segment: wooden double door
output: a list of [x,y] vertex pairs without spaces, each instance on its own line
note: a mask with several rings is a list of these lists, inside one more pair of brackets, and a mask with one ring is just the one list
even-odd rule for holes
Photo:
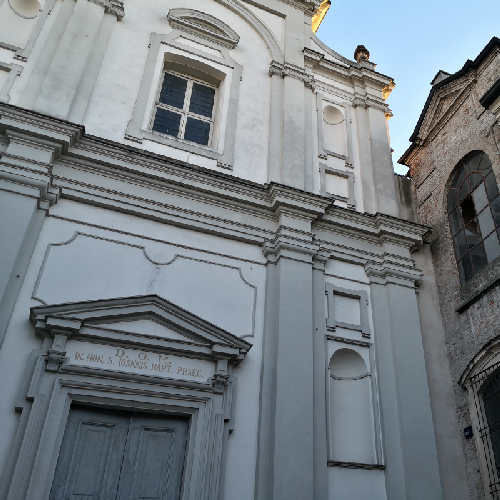
[[67,422],[49,500],[180,500],[188,427],[188,420],[184,419],[136,413],[80,407],[72,407]]

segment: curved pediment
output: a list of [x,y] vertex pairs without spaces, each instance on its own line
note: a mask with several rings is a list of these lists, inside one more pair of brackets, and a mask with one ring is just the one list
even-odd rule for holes
[[205,39],[233,50],[237,45],[239,41],[239,35],[226,24],[212,16],[192,9],[182,8],[169,10],[168,21],[172,27]]

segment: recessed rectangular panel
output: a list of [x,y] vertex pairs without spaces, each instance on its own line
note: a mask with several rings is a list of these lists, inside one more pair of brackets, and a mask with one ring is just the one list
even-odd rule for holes
[[361,325],[361,318],[360,299],[358,298],[348,297],[338,294],[334,294],[334,303],[335,319],[336,323],[344,323],[354,325]]
[[166,491],[170,478],[170,472],[175,434],[170,431],[166,431],[150,429],[143,429],[141,439],[143,446],[138,475],[138,498],[145,499],[158,500],[165,497]]
[[348,181],[349,180],[345,177],[330,173],[325,172],[325,192],[347,198],[349,197]]
[[119,472],[122,460],[129,420],[128,414],[120,412],[110,412],[91,409],[71,409],[68,419],[56,469],[50,496],[50,500],[98,500],[106,498],[114,498],[118,483]]
[[123,463],[117,500],[179,500],[181,492],[188,424],[186,420],[182,419],[140,415],[132,416],[127,446]]

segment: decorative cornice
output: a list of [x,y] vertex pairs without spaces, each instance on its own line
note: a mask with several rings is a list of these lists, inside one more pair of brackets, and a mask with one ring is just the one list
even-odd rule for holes
[[291,77],[303,82],[304,82],[305,86],[310,88],[314,90],[315,86],[315,81],[313,75],[307,73],[304,69],[300,67],[286,62],[282,64],[274,60],[270,64],[269,72],[269,76],[277,75],[283,77]]
[[415,286],[419,286],[421,278],[423,274],[421,270],[385,262],[380,264],[370,262],[365,265],[365,273],[369,278],[371,283],[386,285],[387,284],[394,284],[414,288]]
[[375,71],[375,66],[372,62],[362,63],[357,63],[345,58],[341,60],[337,58],[323,54],[308,48],[304,48],[303,51],[305,60],[309,62],[313,68],[317,67],[333,73],[337,75],[356,80],[369,81],[379,86],[382,93],[385,89],[393,83],[393,78]]
[[281,2],[289,5],[304,12],[312,15],[316,13],[320,6],[321,6],[322,0],[278,0]]
[[389,114],[392,116],[392,113],[387,104],[383,100],[379,100],[367,95],[356,94],[351,104],[353,108],[354,107],[360,107],[365,108],[371,107],[378,110],[383,111],[386,115]]
[[105,7],[105,12],[116,15],[118,20],[121,21],[125,15],[124,6],[123,2],[118,0],[88,0],[94,3]]
[[[377,262],[377,255],[356,250],[356,245],[345,247],[338,242],[337,233],[357,241],[365,241],[378,246],[391,237],[399,247],[407,249],[419,244],[430,228],[382,214],[370,215],[334,206],[330,198],[275,183],[260,184],[242,179],[226,173],[199,167],[140,149],[90,136],[84,136],[84,128],[68,122],[6,104],[0,104],[0,132],[8,132],[12,142],[19,141],[31,147],[9,145],[0,162],[0,182],[29,191],[30,196],[39,196],[47,208],[61,197],[213,234],[266,247],[269,255],[278,253],[285,244],[294,246],[295,256],[304,251],[310,263],[320,243],[328,252],[337,252],[341,259],[351,259],[362,265],[368,261]],[[179,205],[176,201],[179,196],[197,203]],[[301,233],[286,232],[283,227],[301,228]],[[313,240],[312,233],[320,233],[322,238]]]

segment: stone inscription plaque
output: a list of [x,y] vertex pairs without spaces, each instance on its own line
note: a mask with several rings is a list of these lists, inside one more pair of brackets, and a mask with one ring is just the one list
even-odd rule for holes
[[66,349],[67,364],[108,370],[112,370],[152,376],[201,382],[205,382],[215,374],[215,363],[210,361],[152,352],[77,341],[67,341]]

